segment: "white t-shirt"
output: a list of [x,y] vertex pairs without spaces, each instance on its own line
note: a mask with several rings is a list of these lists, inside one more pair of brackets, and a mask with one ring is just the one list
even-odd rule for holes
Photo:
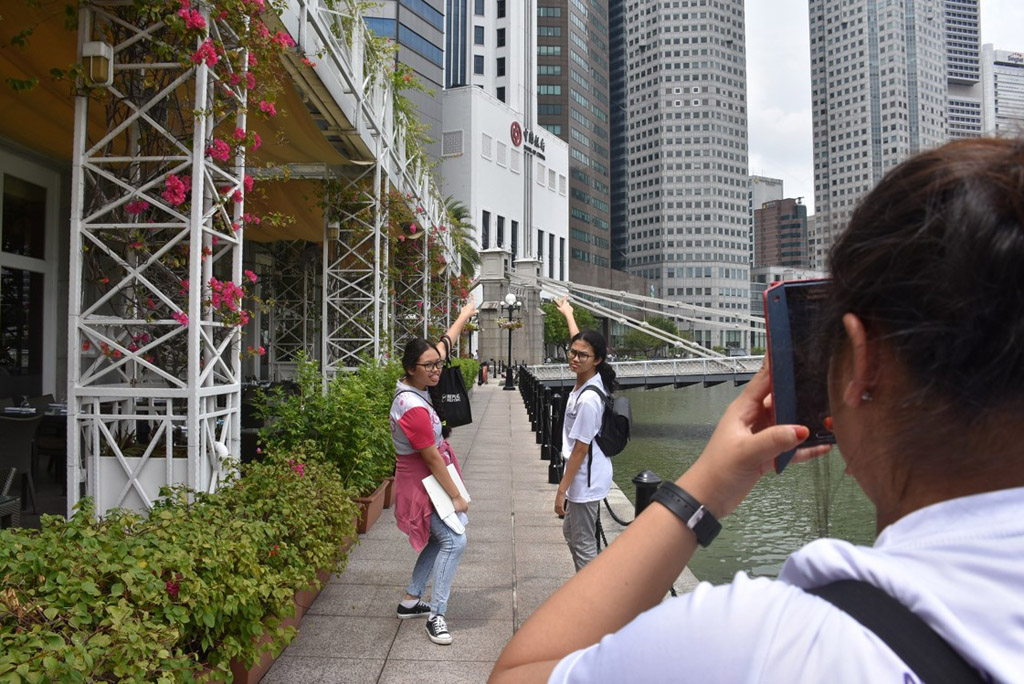
[[548,683],[591,682],[804,682],[905,684],[919,681],[879,638],[835,606],[798,588],[819,586],[840,579],[862,579],[893,595],[927,622],[969,662],[993,682],[1021,682],[1024,677],[1024,487],[959,498],[920,509],[884,529],[873,547],[861,547],[833,539],[816,540],[790,556],[777,580],[751,579],[739,572],[731,584],[716,587],[702,582],[693,593],[667,600],[592,647],[570,654],[557,665]]
[[[563,426],[562,453],[563,459],[567,463],[577,439],[587,442],[591,445],[593,452],[593,459],[585,458],[567,492],[567,500],[576,503],[582,503],[602,500],[607,496],[612,482],[612,462],[601,450],[595,439],[601,427],[604,408],[600,395],[591,390],[584,391],[585,386],[594,385],[607,396],[600,374],[596,374],[578,389],[574,390],[568,395]],[[590,484],[588,487],[588,460],[590,464]]]

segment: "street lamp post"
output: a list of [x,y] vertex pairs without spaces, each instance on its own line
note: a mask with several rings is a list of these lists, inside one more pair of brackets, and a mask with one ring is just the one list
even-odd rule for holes
[[505,296],[503,301],[499,305],[500,308],[508,310],[508,364],[506,370],[505,384],[502,390],[514,390],[512,371],[512,346],[513,316],[514,312],[522,307],[522,302],[518,300],[514,294],[510,292]]

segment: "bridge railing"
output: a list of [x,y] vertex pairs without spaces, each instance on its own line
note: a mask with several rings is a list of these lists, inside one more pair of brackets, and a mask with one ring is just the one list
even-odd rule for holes
[[[637,361],[620,361],[610,362],[618,378],[648,378],[672,376],[681,377],[701,377],[731,374],[744,375],[755,373],[759,370],[763,362],[763,356],[672,359]],[[546,382],[574,380],[575,376],[567,364],[539,364],[526,367],[530,374],[541,382]]]

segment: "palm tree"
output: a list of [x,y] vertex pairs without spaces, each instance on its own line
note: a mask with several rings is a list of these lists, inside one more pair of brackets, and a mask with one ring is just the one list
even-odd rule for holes
[[455,251],[459,258],[461,273],[471,281],[475,278],[477,269],[481,262],[474,235],[475,229],[470,220],[470,211],[463,203],[450,196],[445,199],[445,205],[450,223],[449,227]]

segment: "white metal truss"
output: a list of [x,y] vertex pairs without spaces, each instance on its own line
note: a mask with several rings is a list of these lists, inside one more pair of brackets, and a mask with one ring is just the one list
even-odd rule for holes
[[[68,514],[80,499],[82,482],[101,514],[114,505],[150,509],[164,485],[182,484],[201,492],[217,488],[226,455],[238,452],[241,369],[239,319],[210,289],[219,281],[242,285],[242,229],[245,158],[240,146],[222,163],[206,155],[208,145],[227,128],[245,130],[247,56],[227,25],[205,15],[212,36],[224,44],[225,52],[215,66],[159,60],[181,40],[162,21],[145,18],[126,2],[95,0],[82,6],[79,28],[79,57],[85,45],[104,45],[112,60],[113,82],[76,98],[73,175],[69,342]],[[104,130],[90,124],[99,118],[109,123]]]
[[[541,277],[539,281],[545,290],[559,296],[568,296],[571,301],[602,317],[609,318],[629,327],[636,329],[698,356],[712,358],[724,356],[684,337],[661,330],[640,319],[636,319],[625,313],[623,309],[633,309],[642,314],[649,314],[697,323],[703,326],[764,333],[764,320],[760,318],[730,314],[722,311],[676,301],[564,282]],[[723,316],[730,316],[745,322],[710,320]],[[678,313],[675,309],[682,309],[692,312],[691,316]],[[620,307],[618,311],[600,303],[601,301]],[[704,314],[714,314],[704,318],[694,317]],[[658,309],[647,308],[647,305],[659,307]]]
[[269,348],[271,376],[274,380],[292,376],[301,353],[312,359],[320,358],[320,301],[322,293],[321,276],[321,247],[315,243],[304,241],[279,241],[270,246],[274,264],[271,275],[262,279],[269,292],[274,305],[270,310],[270,333],[273,343]]
[[381,163],[375,163],[349,175],[343,175],[338,179],[340,198],[327,198],[334,214],[327,217],[327,236],[324,242],[322,315],[323,325],[323,370],[327,377],[344,370],[351,370],[369,359],[379,359],[384,351],[383,334],[387,329],[388,309],[386,207],[382,197],[384,180]]

